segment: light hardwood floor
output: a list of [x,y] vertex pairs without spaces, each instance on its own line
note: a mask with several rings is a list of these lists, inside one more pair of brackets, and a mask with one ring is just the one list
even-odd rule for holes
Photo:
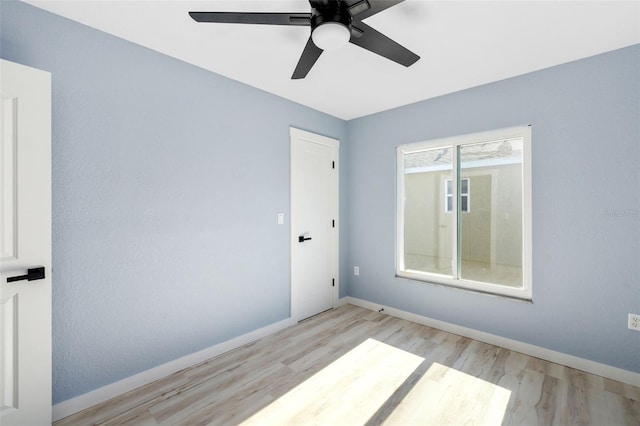
[[207,424],[300,425],[500,425],[640,425],[640,388],[607,379],[491,345],[347,304],[272,335],[56,422],[55,426],[74,425],[203,425]]

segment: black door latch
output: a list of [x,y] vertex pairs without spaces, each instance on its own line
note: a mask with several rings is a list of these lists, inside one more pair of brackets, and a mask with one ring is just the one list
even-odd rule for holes
[[37,267],[35,268],[31,268],[27,270],[27,275],[16,276],[7,278],[7,282],[12,282],[24,280],[32,281],[36,280],[45,279],[45,267]]

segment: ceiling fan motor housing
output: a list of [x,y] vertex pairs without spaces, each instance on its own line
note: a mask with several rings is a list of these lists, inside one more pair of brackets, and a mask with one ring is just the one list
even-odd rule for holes
[[352,16],[341,1],[339,9],[334,7],[320,8],[312,8],[311,21],[311,26],[313,32],[317,27],[326,23],[336,23],[344,25],[347,29],[351,29]]

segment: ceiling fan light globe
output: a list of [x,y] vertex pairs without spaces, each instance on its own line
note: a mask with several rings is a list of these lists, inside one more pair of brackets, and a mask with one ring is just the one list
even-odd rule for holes
[[313,43],[319,48],[323,50],[334,50],[348,43],[351,35],[348,27],[341,23],[333,22],[328,22],[320,25],[313,30],[312,35]]

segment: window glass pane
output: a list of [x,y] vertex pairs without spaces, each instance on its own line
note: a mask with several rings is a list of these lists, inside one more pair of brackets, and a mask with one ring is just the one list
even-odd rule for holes
[[464,195],[467,194],[468,194],[468,186],[469,180],[467,179],[462,179],[461,182],[461,188],[460,193]]
[[468,212],[468,197],[463,195],[461,198],[461,212]]
[[451,147],[445,147],[404,154],[405,199],[404,210],[404,263],[406,271],[415,271],[452,275],[452,239],[455,216],[447,212],[447,206],[443,204],[452,202],[452,196],[443,196],[442,188],[447,188],[448,194],[451,182],[447,183],[452,177],[453,156]]
[[517,138],[483,143],[459,146],[460,179],[469,179],[469,187],[473,188],[473,210],[466,214],[460,216],[460,227],[458,248],[461,270],[461,278],[470,280],[504,285],[514,287],[522,287],[522,205],[523,201],[522,182],[523,138]]

